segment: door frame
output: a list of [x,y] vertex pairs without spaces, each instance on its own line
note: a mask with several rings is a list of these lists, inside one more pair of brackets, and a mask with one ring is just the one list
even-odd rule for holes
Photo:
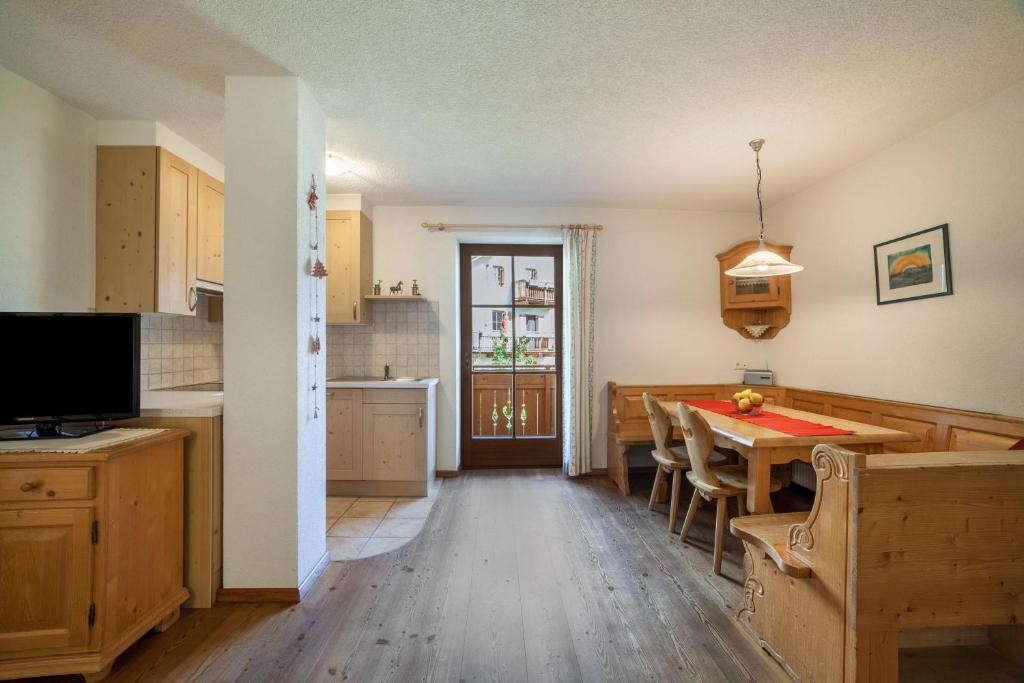
[[[563,416],[562,412],[563,352],[562,316],[563,312],[562,244],[500,244],[460,243],[459,248],[459,304],[458,309],[460,352],[459,371],[461,468],[468,469],[526,467],[562,467]],[[556,429],[553,438],[537,438],[521,439],[513,438],[485,441],[477,440],[477,453],[473,453],[472,416],[473,401],[472,380],[472,291],[471,256],[505,256],[549,256],[554,259],[555,271],[555,417]],[[530,453],[522,453],[525,443],[531,444]],[[513,327],[512,349],[515,348],[515,332]]]

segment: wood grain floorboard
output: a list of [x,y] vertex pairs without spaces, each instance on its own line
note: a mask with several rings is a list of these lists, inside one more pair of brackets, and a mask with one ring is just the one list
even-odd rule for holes
[[[732,617],[741,598],[741,545],[728,536],[723,578],[711,574],[712,509],[700,511],[691,543],[681,544],[668,533],[664,509],[649,513],[641,496],[624,498],[602,476],[570,481],[554,470],[475,471],[447,481],[421,534],[402,548],[378,557],[332,564],[300,605],[223,605],[207,610],[188,610],[166,634],[149,634],[116,661],[109,683],[260,681],[447,682],[735,681],[786,681],[782,669],[753,643]],[[908,661],[908,672],[938,671],[926,659]],[[44,683],[80,682],[77,676],[31,679]]]

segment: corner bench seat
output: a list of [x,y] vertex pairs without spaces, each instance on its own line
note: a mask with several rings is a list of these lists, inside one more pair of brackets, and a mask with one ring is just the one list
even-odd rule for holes
[[864,455],[824,443],[814,448],[812,462],[816,475],[815,499],[810,513],[744,517],[733,520],[731,529],[745,544],[743,602],[736,618],[795,680],[895,683],[898,679],[900,637],[931,629],[930,639],[947,638],[953,645],[968,629],[1012,661],[1024,648],[1024,498],[1024,451],[977,451]]
[[791,552],[788,546],[791,526],[805,524],[808,517],[808,512],[786,513],[762,515],[751,515],[733,518],[730,524],[731,533],[735,536],[766,554],[775,564],[782,573],[791,577],[800,579],[810,577],[812,569],[806,562]]
[[[1024,437],[1024,418],[868,398],[822,391],[779,386],[748,386],[732,384],[702,384],[624,385],[609,381],[607,388],[607,453],[608,475],[624,495],[629,495],[628,451],[631,446],[654,444],[642,398],[644,391],[658,399],[671,401],[729,399],[735,392],[748,388],[763,394],[767,411],[777,405],[907,432],[917,436],[918,440],[888,444],[885,451],[907,453],[953,451],[982,451],[1005,450]],[[677,429],[673,438],[682,439]]]

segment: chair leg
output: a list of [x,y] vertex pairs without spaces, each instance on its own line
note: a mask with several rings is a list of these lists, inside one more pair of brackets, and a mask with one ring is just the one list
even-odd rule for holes
[[745,510],[745,502],[746,496],[745,492],[735,496],[735,498],[737,509],[737,517],[744,516]]
[[727,515],[727,498],[723,497],[717,499],[716,521],[714,545],[714,560],[713,569],[715,574],[721,575],[721,569],[723,549],[724,533]]
[[684,522],[679,538],[680,542],[684,541],[694,521],[696,512],[701,503],[701,498],[697,490],[694,491]]
[[656,469],[656,473],[652,489],[648,507],[648,511],[653,510],[664,474],[661,464],[657,464]]
[[670,535],[674,534],[678,515],[679,499],[681,490],[682,478],[682,471],[678,469],[673,469],[672,477],[669,519],[669,527]]

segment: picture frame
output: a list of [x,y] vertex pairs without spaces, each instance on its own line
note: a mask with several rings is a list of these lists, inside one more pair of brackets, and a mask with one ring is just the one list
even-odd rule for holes
[[881,305],[944,296],[953,295],[948,223],[906,235],[874,245],[874,258],[877,305]]

